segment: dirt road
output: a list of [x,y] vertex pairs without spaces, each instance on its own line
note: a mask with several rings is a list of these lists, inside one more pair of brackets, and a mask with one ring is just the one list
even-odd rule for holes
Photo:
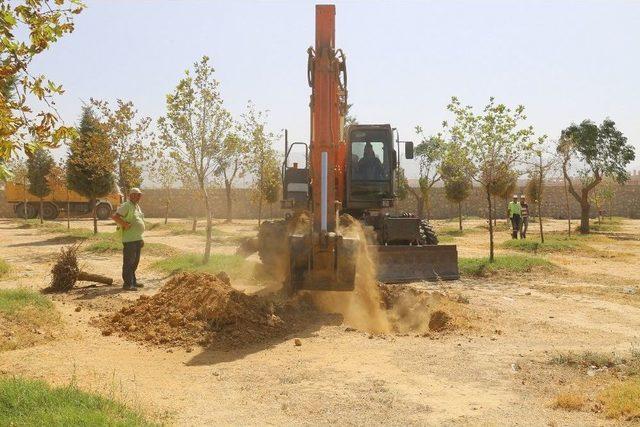
[[[475,320],[472,328],[427,336],[397,335],[374,336],[364,332],[347,330],[347,324],[311,324],[302,334],[255,347],[229,352],[150,348],[113,336],[104,336],[88,322],[99,313],[111,312],[137,297],[113,287],[81,289],[53,299],[66,321],[63,336],[42,346],[0,353],[0,370],[5,374],[42,378],[59,385],[74,381],[82,388],[113,396],[178,425],[231,424],[310,424],[475,425],[479,424],[540,425],[606,425],[613,422],[592,411],[567,412],[549,406],[554,394],[566,386],[567,376],[547,363],[555,352],[568,350],[627,351],[640,334],[640,294],[624,293],[623,289],[637,283],[640,270],[640,221],[626,220],[620,232],[624,239],[609,238],[595,244],[599,257],[551,254],[549,259],[565,268],[557,272],[513,277],[466,279],[441,285],[416,284],[412,285],[465,296]],[[14,222],[4,220],[0,222],[1,256],[13,265],[13,272],[0,280],[1,289],[21,286],[37,289],[45,287],[50,264],[62,241],[56,235],[44,234],[32,229],[17,229]],[[190,251],[201,248],[202,236],[168,236],[165,231],[149,231],[147,239]],[[455,238],[462,256],[485,255],[488,236],[481,230]],[[86,255],[82,257],[91,271],[117,276],[120,268],[119,255]],[[145,257],[141,266],[145,294],[154,294],[165,278],[150,268],[152,258]],[[230,233],[255,233],[251,223],[241,222],[233,226],[216,225]],[[549,229],[562,229],[564,222],[552,221]],[[500,231],[496,241],[508,240],[507,231]],[[228,252],[231,246],[219,245],[215,251]],[[302,346],[294,346],[293,340],[300,337]]]

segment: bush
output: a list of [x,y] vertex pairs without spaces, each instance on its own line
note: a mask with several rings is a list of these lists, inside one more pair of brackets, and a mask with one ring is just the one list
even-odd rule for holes
[[640,380],[636,378],[612,384],[600,393],[599,400],[603,405],[604,409],[604,413],[606,417],[615,419],[622,418],[629,420],[640,418]]
[[557,395],[554,401],[552,406],[557,409],[563,409],[569,411],[577,411],[581,409],[584,405],[586,399],[584,395],[580,393],[574,392],[562,392]]
[[47,426],[55,425],[60,426],[78,425],[105,426],[144,426],[153,424],[146,421],[143,416],[127,408],[123,405],[97,395],[80,391],[75,386],[57,387],[52,387],[41,381],[30,380],[19,378],[2,378],[0,382],[0,425]]

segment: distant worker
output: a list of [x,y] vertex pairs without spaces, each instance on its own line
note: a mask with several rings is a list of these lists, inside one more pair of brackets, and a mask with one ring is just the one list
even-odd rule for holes
[[511,222],[512,228],[512,239],[518,239],[518,233],[520,229],[521,215],[522,209],[520,204],[518,201],[518,196],[513,194],[513,199],[508,205],[508,214]]
[[529,213],[529,207],[527,201],[526,203],[525,195],[520,195],[521,214],[520,237],[522,239],[526,239],[527,229],[528,231]]
[[367,142],[364,148],[363,158],[358,161],[358,178],[365,180],[379,180],[384,179],[383,172],[383,167],[380,159],[376,156],[371,143]]
[[133,291],[143,286],[137,282],[136,275],[136,270],[140,260],[141,250],[144,245],[143,236],[145,229],[144,216],[139,204],[142,194],[141,189],[133,187],[129,193],[129,200],[120,206],[112,218],[118,225],[118,229],[122,231],[123,255],[123,265],[122,269],[123,289]]

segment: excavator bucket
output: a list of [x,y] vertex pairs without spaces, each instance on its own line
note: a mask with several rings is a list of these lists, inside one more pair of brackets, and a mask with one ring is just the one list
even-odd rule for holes
[[414,246],[392,245],[385,246],[369,245],[369,252],[377,255],[376,259],[378,280],[385,283],[400,283],[418,281],[454,280],[459,278],[457,249],[455,245],[436,245]]

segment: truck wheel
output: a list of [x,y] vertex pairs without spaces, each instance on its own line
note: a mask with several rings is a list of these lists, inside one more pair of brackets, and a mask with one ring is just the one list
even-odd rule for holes
[[[35,205],[31,203],[27,203],[26,208],[26,219],[31,219],[36,218],[38,214],[38,210],[36,206]],[[25,219],[25,212],[24,203],[20,203],[16,206],[15,210],[16,214],[17,217]]]
[[43,206],[43,219],[48,220],[53,220],[57,218],[59,214],[59,211],[56,205],[52,203],[44,203]]
[[101,203],[96,206],[96,217],[100,220],[105,220],[109,218],[111,213],[111,208],[109,204],[105,203]]
[[427,221],[423,220],[420,223],[420,233],[422,242],[421,243],[425,245],[438,245],[438,238],[436,233],[432,226]]
[[24,207],[24,203],[20,203],[16,204],[14,209],[16,217],[24,219],[25,217]]

